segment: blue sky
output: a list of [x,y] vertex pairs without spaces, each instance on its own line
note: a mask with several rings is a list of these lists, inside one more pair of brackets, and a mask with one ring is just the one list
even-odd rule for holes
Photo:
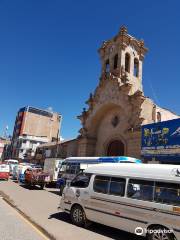
[[130,34],[143,39],[149,51],[145,59],[143,70],[143,80],[145,95],[151,97],[160,105],[180,114],[180,63],[179,59],[180,53],[180,36],[179,17],[180,2],[176,0],[158,0],[147,1],[141,0],[137,1],[129,0],[123,1],[91,0],[68,0],[64,1],[58,0],[0,0],[0,135],[7,124],[11,135],[17,110],[21,107],[28,105],[43,108],[52,107],[54,111],[60,112],[63,116],[61,135],[65,138],[76,137],[81,122],[75,117],[80,114],[90,93],[94,90],[98,83],[100,74],[100,63],[97,51],[103,40],[107,40],[117,34],[121,25],[126,25]]

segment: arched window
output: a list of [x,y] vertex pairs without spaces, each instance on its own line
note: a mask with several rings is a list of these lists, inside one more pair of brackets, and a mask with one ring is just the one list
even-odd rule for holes
[[118,65],[118,55],[117,53],[114,57],[114,69],[116,69]]
[[110,65],[109,60],[110,59],[106,60],[105,67],[105,72],[108,73],[110,72]]
[[161,113],[159,112],[157,112],[157,122],[161,122]]
[[137,77],[139,76],[139,62],[137,58],[135,58],[134,61],[134,76]]
[[125,71],[130,73],[130,56],[127,52],[125,55]]

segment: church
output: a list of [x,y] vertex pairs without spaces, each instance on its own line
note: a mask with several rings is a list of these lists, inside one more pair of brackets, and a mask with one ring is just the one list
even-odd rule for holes
[[142,82],[143,74],[143,61],[148,49],[146,48],[143,40],[139,40],[128,34],[127,28],[122,26],[118,34],[110,40],[104,42],[98,51],[100,56],[102,68],[99,83],[93,94],[92,93],[87,101],[88,108],[83,110],[82,114],[78,117],[81,121],[82,127],[79,132],[81,132],[77,139],[77,156],[123,156],[123,155],[140,158],[141,152],[141,126],[145,124],[179,118],[179,116],[165,109],[158,106],[149,98],[144,95]]
[[98,51],[100,56],[102,66],[98,85],[93,93],[91,93],[89,99],[85,102],[88,106],[78,118],[81,121],[82,127],[79,131],[79,136],[75,139],[60,143],[59,147],[58,156],[64,158],[72,156],[128,156],[137,158],[141,158],[141,125],[179,118],[179,116],[166,109],[159,107],[149,98],[144,95],[142,82],[143,74],[143,61],[148,49],[146,48],[143,40],[139,40],[129,34],[126,27],[122,26],[116,36],[109,40],[104,42]]

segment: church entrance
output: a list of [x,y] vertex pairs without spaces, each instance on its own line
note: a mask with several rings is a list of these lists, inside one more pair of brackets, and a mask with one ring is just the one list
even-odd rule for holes
[[115,140],[111,142],[110,143],[108,146],[107,151],[107,156],[124,156],[124,144],[119,140]]

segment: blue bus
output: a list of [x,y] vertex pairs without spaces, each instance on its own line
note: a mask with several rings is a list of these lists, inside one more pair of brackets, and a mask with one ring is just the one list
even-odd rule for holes
[[57,183],[57,188],[61,189],[60,190],[60,194],[62,194],[62,192],[66,183],[66,180],[71,180],[80,172],[84,170],[89,166],[93,164],[108,163],[136,163],[138,164],[143,162],[139,159],[134,158],[130,157],[122,156],[118,156],[116,157],[70,157],[65,159],[62,163],[59,171]]

